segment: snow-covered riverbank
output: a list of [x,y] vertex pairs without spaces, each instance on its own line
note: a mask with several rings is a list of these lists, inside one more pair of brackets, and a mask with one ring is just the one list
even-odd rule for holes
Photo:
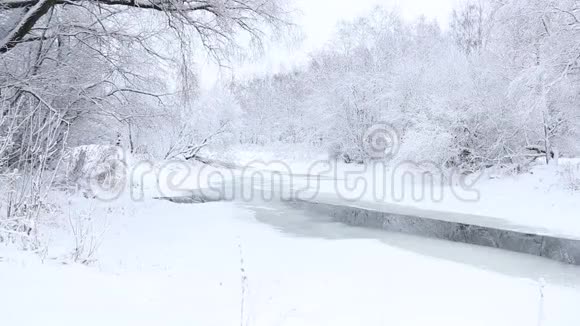
[[[536,165],[529,172],[517,175],[494,174],[488,171],[465,179],[461,176],[448,171],[432,171],[426,174],[423,170],[414,169],[412,164],[407,165],[389,166],[328,165],[323,161],[310,163],[300,162],[281,164],[276,161],[265,161],[261,160],[249,161],[257,168],[265,168],[270,171],[291,172],[299,176],[283,178],[277,184],[278,189],[288,189],[283,184],[292,184],[293,194],[309,200],[362,207],[380,211],[411,215],[417,215],[434,218],[458,220],[465,219],[465,223],[478,222],[481,226],[504,228],[511,230],[580,239],[580,189],[575,188],[574,182],[580,182],[580,160],[564,160],[557,166]],[[274,181],[280,180],[278,176],[273,176]],[[269,180],[263,184],[269,187]],[[304,175],[313,175],[307,179]],[[263,162],[275,162],[269,164]]]
[[[550,233],[562,230],[573,235],[580,230],[573,214],[579,193],[560,188],[558,169],[538,166],[529,174],[499,179],[482,178],[475,185],[481,196],[478,201],[463,201],[445,186],[443,200],[376,201],[372,192],[348,199],[357,192],[341,183],[351,177],[372,183],[376,175],[355,172],[356,166],[338,166],[339,177],[328,172],[315,174],[297,164],[291,166],[295,175],[287,178],[271,172],[273,167],[255,167],[246,171],[194,166],[190,169],[179,164],[172,166],[163,165],[120,193],[117,199],[105,201],[55,193],[52,199],[58,209],[45,219],[40,227],[44,250],[37,255],[0,245],[0,305],[5,323],[12,325],[35,325],[39,323],[66,325],[133,325],[351,325],[355,324],[374,325],[395,324],[408,325],[537,325],[568,326],[580,323],[576,310],[580,297],[580,268],[540,258],[498,250],[375,230],[355,228],[333,222],[330,218],[291,208],[261,197],[264,193],[281,191],[273,199],[291,189],[306,197],[315,194],[317,200],[384,210],[394,209],[437,214],[447,210],[458,214],[488,215],[492,222],[519,223],[530,228],[547,227]],[[152,198],[161,196],[187,196],[191,189],[212,188],[216,190],[229,189],[235,201],[198,204],[178,204]],[[241,189],[262,189],[245,198]],[[248,178],[248,171],[258,179]],[[180,180],[177,187],[170,180]]]
[[[67,246],[65,235],[56,235],[43,263],[36,256],[0,247],[0,304],[4,323],[8,325],[36,325],[40,323],[64,325],[193,325],[379,325],[390,324],[413,325],[536,325],[541,317],[543,325],[577,325],[580,321],[576,310],[580,297],[579,271],[577,267],[567,266],[538,258],[489,249],[398,235],[382,235],[386,242],[374,231],[312,221],[301,213],[275,206],[253,206],[249,204],[213,203],[198,205],[180,205],[162,201],[99,203],[81,198],[71,201],[71,207],[77,211],[89,207],[94,225],[107,225],[93,265],[62,264],[59,257]],[[422,247],[449,253],[438,257]],[[471,257],[465,264],[452,260],[460,256]],[[544,298],[541,302],[541,278],[545,279]],[[487,262],[488,266],[477,264],[477,260]]]

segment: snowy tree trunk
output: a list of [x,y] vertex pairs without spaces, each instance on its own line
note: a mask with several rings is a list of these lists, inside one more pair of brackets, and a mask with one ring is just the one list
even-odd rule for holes
[[543,143],[544,141],[545,152],[546,164],[550,164],[552,150],[551,149],[551,145],[549,137],[549,128],[548,121],[547,112],[544,111],[543,118],[543,128],[544,136]]

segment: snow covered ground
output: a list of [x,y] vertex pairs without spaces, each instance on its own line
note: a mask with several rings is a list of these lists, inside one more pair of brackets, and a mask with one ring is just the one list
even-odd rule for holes
[[[312,172],[311,164],[298,161],[288,165],[296,176],[290,179],[269,173],[258,173],[260,183],[248,182],[246,172],[177,164],[155,166],[154,173],[144,174],[149,169],[144,165],[139,167],[137,183],[114,198],[103,201],[55,193],[53,199],[60,209],[44,219],[41,236],[46,246],[37,255],[0,244],[0,325],[7,325],[271,325],[537,325],[574,326],[580,324],[577,308],[580,297],[580,268],[536,257],[493,249],[348,226],[332,222],[328,216],[318,216],[258,197],[243,198],[236,192],[234,201],[199,204],[177,204],[152,198],[189,195],[191,189],[218,187],[241,181],[250,187],[299,190],[302,196],[317,195],[319,199],[341,202],[350,205],[372,205],[377,209],[448,211],[499,218],[506,222],[541,228],[574,236],[580,233],[577,211],[579,200],[578,193],[564,187],[560,168],[539,166],[526,175],[496,179],[484,176],[475,185],[481,196],[478,201],[463,201],[446,185],[442,201],[424,200],[376,200],[371,192],[361,192],[332,180],[344,181],[353,176],[364,181],[375,180],[377,175],[369,172],[354,173],[357,166],[338,166],[339,176],[323,169]],[[280,170],[275,165],[259,166],[247,171]],[[314,179],[306,174],[321,175]]]
[[67,264],[63,255],[74,241],[64,230],[55,230],[43,263],[37,256],[0,247],[0,315],[2,325],[299,325],[579,325],[577,305],[580,300],[580,269],[539,258],[490,249],[347,227],[315,218],[275,204],[211,203],[200,205],[182,205],[161,201],[99,203],[77,197],[69,203],[71,211],[87,211],[96,229],[106,228],[93,265]]

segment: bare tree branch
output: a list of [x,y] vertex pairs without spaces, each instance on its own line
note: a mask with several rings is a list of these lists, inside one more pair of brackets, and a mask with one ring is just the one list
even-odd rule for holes
[[[0,54],[7,52],[14,47],[25,37],[40,18],[43,17],[56,2],[58,0],[41,0],[36,2],[33,6],[29,8],[25,15],[21,19],[19,23],[6,35],[4,39],[0,41]],[[0,7],[3,7],[3,2],[1,2]],[[25,8],[30,7],[29,3]]]

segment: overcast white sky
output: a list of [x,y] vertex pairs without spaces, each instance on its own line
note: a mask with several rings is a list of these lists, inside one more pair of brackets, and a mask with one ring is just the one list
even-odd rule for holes
[[234,65],[233,70],[220,71],[213,63],[207,63],[201,67],[201,73],[200,80],[202,88],[208,88],[221,78],[230,78],[232,73],[238,76],[246,76],[271,72],[285,71],[304,62],[310,52],[319,49],[328,42],[335,30],[337,23],[343,20],[351,20],[368,12],[378,5],[397,10],[405,20],[413,20],[423,14],[430,19],[437,19],[443,28],[447,26],[449,15],[453,6],[461,0],[294,0],[294,7],[301,12],[295,22],[301,29],[305,37],[302,43],[292,48],[288,48],[281,46],[269,48],[263,57],[253,64]]

